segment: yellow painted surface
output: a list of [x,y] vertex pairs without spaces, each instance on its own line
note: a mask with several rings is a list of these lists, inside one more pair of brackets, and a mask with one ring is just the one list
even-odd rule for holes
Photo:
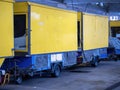
[[81,21],[82,15],[81,11],[80,13],[79,11],[77,14],[77,20],[80,21]]
[[70,51],[77,50],[77,14],[76,12],[68,11],[60,9],[47,7],[42,5],[31,5],[31,38],[31,54],[49,53],[53,52],[57,52]]
[[87,50],[99,48],[108,47],[108,18],[104,16],[100,16],[87,14],[84,14],[83,17],[83,43],[84,47],[83,45],[84,50]]
[[1,67],[3,62],[4,62],[5,59],[4,58],[0,58],[0,67]]
[[120,21],[110,21],[110,26],[113,27],[120,27]]
[[15,2],[14,5],[14,13],[27,13],[28,11],[28,3],[26,2]]
[[102,16],[96,16],[96,35],[97,47],[96,45],[97,48],[108,47],[108,44],[109,40],[108,42],[109,34],[109,28],[108,21],[108,17]]
[[16,0],[0,0],[0,1],[9,2],[14,2]]
[[0,1],[0,57],[9,56],[13,56],[13,53],[12,48],[14,48],[14,44],[13,37],[14,33],[13,35],[13,3]]

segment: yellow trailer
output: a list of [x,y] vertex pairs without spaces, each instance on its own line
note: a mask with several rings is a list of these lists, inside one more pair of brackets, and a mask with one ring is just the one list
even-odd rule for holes
[[[16,53],[20,53],[23,52],[31,54],[43,54],[47,53],[60,52],[73,51],[77,50],[77,25],[77,13],[73,11],[70,11],[56,8],[48,6],[46,6],[29,2],[17,2],[14,4],[15,28],[15,47]],[[20,40],[24,41],[23,42],[23,44],[19,43]],[[20,26],[19,22],[22,22],[21,27]],[[18,27],[19,25],[19,29]]]
[[[78,36],[78,41],[79,39],[78,44],[80,49],[82,49],[83,53],[84,60],[83,60],[84,62],[93,61],[91,60],[95,57],[98,57],[99,55],[99,59],[101,56],[107,57],[107,53],[104,52],[107,51],[106,49],[102,49],[108,47],[108,41],[109,35],[108,26],[109,28],[108,22],[108,18],[107,16],[103,16],[91,14],[78,12],[78,24],[79,28],[78,31],[79,29],[78,33],[79,31]],[[103,52],[105,53],[103,55],[99,52]]]
[[0,0],[0,13],[1,11],[0,16],[0,84],[1,82],[1,73],[3,77],[5,73],[4,70],[1,69],[1,67],[6,57],[9,57],[14,56],[13,47],[14,49],[14,39],[13,34],[14,36],[13,29],[13,0]]
[[[61,72],[62,67],[69,66],[76,64],[77,38],[77,12],[69,10],[66,10],[58,8],[42,5],[37,3],[27,2],[23,2],[15,2],[14,5],[14,43],[15,57],[6,61],[5,65],[4,63],[4,68],[10,71],[15,71],[15,81],[20,84],[22,81],[22,77],[26,74],[31,76],[35,73],[37,72],[41,72],[46,70],[50,70],[51,71],[51,75],[56,77],[60,75],[60,70]],[[10,63],[12,63],[8,66],[6,66]],[[15,67],[17,66],[18,68]]]
[[[32,76],[37,72],[41,72],[43,71],[50,70],[52,76],[58,77],[62,68],[67,66],[75,65],[76,63],[77,56],[83,56],[84,63],[85,62],[89,61],[96,62],[96,60],[99,55],[100,58],[101,53],[99,52],[103,52],[104,48],[108,46],[108,19],[106,16],[102,16],[89,14],[82,13],[80,12],[78,13],[74,11],[60,9],[58,8],[47,6],[35,3],[29,2],[16,2],[14,5],[14,39],[15,57],[5,61],[8,61],[4,64],[12,63],[8,66],[4,65],[4,69],[15,71],[15,78],[16,82],[20,84],[22,81],[22,77],[26,74]],[[15,63],[15,67],[13,68],[14,64]],[[12,60],[15,59],[15,62]]]

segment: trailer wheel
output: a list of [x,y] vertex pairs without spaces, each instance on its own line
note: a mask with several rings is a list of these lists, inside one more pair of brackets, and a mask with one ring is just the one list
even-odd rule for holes
[[93,67],[97,67],[98,65],[98,61],[94,61],[92,65]]
[[56,64],[56,65],[53,66],[53,69],[51,75],[53,77],[59,77],[61,72],[61,70],[60,66]]
[[23,80],[22,76],[18,76],[18,78],[17,76],[15,80],[16,84],[21,84]]
[[32,72],[28,73],[29,76],[32,77],[34,76],[34,72]]
[[99,63],[99,58],[98,57],[94,57],[91,63],[91,64],[93,67],[97,67]]

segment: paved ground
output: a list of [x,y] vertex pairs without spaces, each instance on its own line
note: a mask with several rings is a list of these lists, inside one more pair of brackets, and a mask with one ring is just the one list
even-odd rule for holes
[[76,69],[70,70],[64,70],[59,78],[51,78],[49,75],[41,77],[37,76],[36,76],[30,79],[25,80],[21,85],[15,85],[12,83],[11,83],[8,85],[0,87],[0,90],[120,90],[120,61],[115,62],[115,61],[104,61],[100,62],[99,66],[95,68],[93,67],[80,67]]

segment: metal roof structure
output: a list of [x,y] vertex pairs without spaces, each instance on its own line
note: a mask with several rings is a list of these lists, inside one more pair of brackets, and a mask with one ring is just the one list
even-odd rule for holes
[[116,15],[120,15],[120,0],[15,0],[18,1],[29,1],[38,3],[52,6],[57,7],[68,9],[77,10],[75,11],[89,12],[87,13],[91,12],[89,13],[103,14],[112,15],[110,14]]
[[94,9],[98,8],[102,9],[107,13],[111,14],[112,13],[116,13],[120,14],[119,11],[120,13],[120,0],[53,0],[56,1],[67,4],[68,5],[72,5],[74,7],[78,7],[76,8],[81,9],[81,6],[85,6],[83,8],[86,6],[87,8],[87,6],[92,7],[94,7]]

